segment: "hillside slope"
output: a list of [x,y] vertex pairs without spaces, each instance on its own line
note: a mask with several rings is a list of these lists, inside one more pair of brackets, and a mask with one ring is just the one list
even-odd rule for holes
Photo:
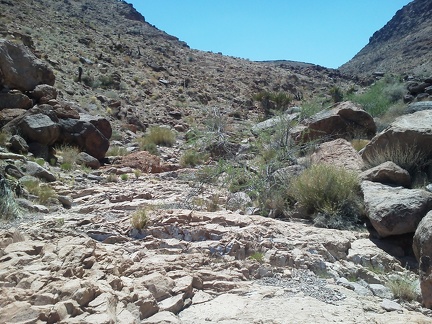
[[413,73],[421,75],[427,75],[432,73],[432,53],[430,49],[432,45],[432,2],[429,0],[415,0],[410,3],[399,10],[389,22],[381,29],[374,33],[369,42],[352,60],[340,67],[340,71],[348,74],[365,76],[377,71],[383,72],[400,73]]
[[[61,92],[60,96],[67,100],[75,101],[88,113],[114,116],[119,109],[129,116],[125,123],[135,123],[139,128],[151,124],[187,124],[188,120],[202,117],[206,107],[218,108],[223,113],[249,118],[259,114],[258,105],[251,100],[252,96],[261,91],[282,91],[298,98],[309,98],[318,93],[326,93],[333,85],[344,86],[347,82],[338,71],[309,66],[303,67],[269,65],[192,49],[178,39],[163,32],[146,22],[144,17],[124,1],[106,0],[96,1],[74,0],[57,1],[51,0],[27,1],[1,1],[0,22],[0,37],[21,41],[29,46],[54,69],[56,76],[56,86]],[[120,102],[121,108],[112,109],[108,104],[112,100]],[[77,82],[79,66],[83,69],[82,82]]]

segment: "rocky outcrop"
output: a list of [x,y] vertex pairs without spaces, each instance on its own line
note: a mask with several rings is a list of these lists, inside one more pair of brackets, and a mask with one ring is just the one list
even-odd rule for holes
[[361,186],[363,193],[366,210],[366,214],[375,230],[376,230],[379,236],[384,237],[409,233],[414,233],[419,223],[422,219],[432,208],[432,193],[419,189],[407,189],[400,187],[392,187],[378,183],[368,181],[364,181]]
[[31,91],[38,85],[43,84],[54,85],[55,79],[53,71],[46,66],[43,62],[36,58],[32,52],[23,45],[6,40],[0,40],[0,88],[17,89],[21,91]]
[[422,220],[419,224],[415,233],[413,241],[413,250],[416,257],[419,263],[420,286],[421,288],[423,304],[428,308],[432,308],[432,212],[429,212]]
[[363,136],[367,138],[370,138],[374,136],[376,132],[376,126],[373,119],[370,115],[357,105],[351,102],[342,102],[335,106],[334,108],[320,112],[302,122],[300,126],[295,127],[290,131],[291,135],[296,142],[305,142],[320,139],[332,139],[336,137],[341,137],[349,140],[355,136]]
[[430,0],[416,0],[410,2],[405,6],[396,12],[392,19],[382,28],[374,33],[370,39],[368,44],[348,62],[343,65],[339,68],[343,73],[362,76],[369,76],[378,71],[388,73],[402,74],[409,73],[415,69],[431,71],[430,66],[431,54],[429,50],[432,41],[430,19],[432,15],[432,6]]
[[[361,152],[364,161],[373,160],[375,156],[380,154],[384,151],[400,151],[417,152],[425,159],[430,158],[432,154],[430,147],[432,147],[432,110],[425,110],[402,116],[398,118],[386,129],[382,132],[376,135],[366,146]],[[413,161],[414,164],[422,161]]]

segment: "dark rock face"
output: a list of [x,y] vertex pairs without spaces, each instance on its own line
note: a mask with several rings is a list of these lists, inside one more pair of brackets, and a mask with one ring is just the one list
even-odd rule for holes
[[53,71],[44,64],[41,60],[37,59],[31,51],[23,45],[18,44],[5,40],[0,40],[0,87],[6,87],[10,89],[17,89],[23,91],[32,91],[37,85],[42,84],[54,85],[55,79]]
[[33,106],[33,102],[29,97],[22,93],[18,91],[17,92],[9,93],[0,93],[0,110],[8,108],[28,109]]
[[[88,117],[84,119],[64,119],[60,120],[59,124],[61,131],[60,142],[71,144],[78,146],[81,150],[98,159],[103,159],[109,147],[109,139],[112,132],[110,124],[107,120],[103,121],[97,117],[93,120]],[[99,130],[98,126],[102,126]],[[110,135],[107,137],[104,135]]]
[[430,66],[430,62],[432,55],[430,48],[432,44],[432,34],[430,29],[432,18],[432,2],[429,0],[414,0],[399,10],[389,22],[382,28],[373,34],[368,43],[355,57],[339,68],[344,73],[355,75],[369,76],[376,71],[382,71],[388,73],[406,73],[416,67],[421,66]]

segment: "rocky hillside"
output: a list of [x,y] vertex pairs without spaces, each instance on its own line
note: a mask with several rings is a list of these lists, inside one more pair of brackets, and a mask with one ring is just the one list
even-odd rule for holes
[[[403,103],[399,86],[391,92],[365,90],[362,104],[341,100],[345,89],[356,92],[356,84],[336,71],[309,64],[286,61],[258,63],[190,49],[185,43],[152,27],[127,2],[111,0],[93,1],[20,1],[0,0],[0,130],[0,323],[304,323],[352,322],[359,323],[430,323],[432,316],[432,133],[431,79],[419,84],[409,81],[411,104]],[[381,133],[370,107],[390,94],[397,99],[397,119],[393,118]]]
[[381,29],[373,34],[368,43],[353,59],[340,67],[340,71],[348,74],[365,76],[369,76],[374,72],[382,72],[404,74],[412,74],[426,76],[432,75],[432,55],[430,49],[432,45],[432,3],[428,0],[414,0],[399,10],[389,22]]
[[[188,124],[192,120],[201,118],[207,107],[218,107],[225,115],[233,114],[241,118],[250,118],[260,113],[257,104],[250,99],[261,91],[283,91],[297,99],[308,98],[317,93],[325,93],[336,84],[345,86],[345,81],[337,71],[318,69],[314,66],[299,67],[266,65],[230,57],[190,49],[187,44],[153,27],[130,5],[123,1],[106,0],[100,1],[65,1],[43,0],[34,2],[20,1],[1,1],[0,35],[5,38],[24,43],[53,68],[56,75],[56,86],[60,91],[60,98],[77,102],[85,111],[106,115],[108,109],[110,117],[122,119],[124,124],[132,124],[141,129],[150,124]],[[78,68],[82,68],[82,82],[77,82]],[[50,18],[41,22],[41,16]]]

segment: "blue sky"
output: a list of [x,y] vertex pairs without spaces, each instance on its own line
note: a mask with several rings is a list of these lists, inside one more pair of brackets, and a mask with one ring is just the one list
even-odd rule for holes
[[394,13],[412,0],[147,0],[127,0],[144,16],[147,22],[187,43],[193,49],[216,52],[252,60],[274,60],[281,59],[299,61],[317,64],[328,67],[336,68],[348,61],[366,45],[373,33],[381,28],[392,18]]

